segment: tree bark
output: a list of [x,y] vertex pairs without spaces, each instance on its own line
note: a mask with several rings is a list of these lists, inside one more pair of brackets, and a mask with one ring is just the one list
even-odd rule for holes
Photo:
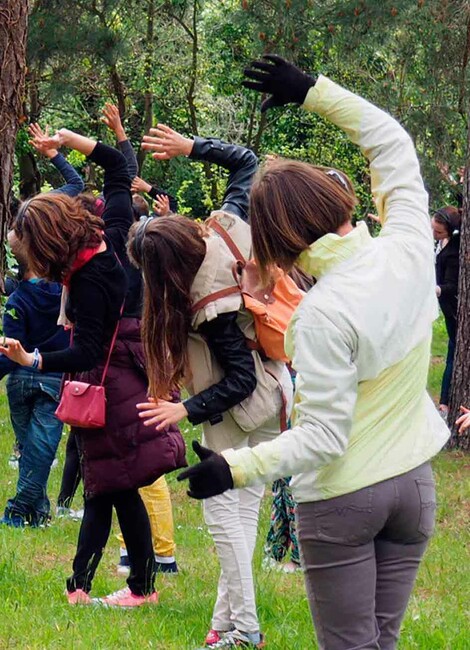
[[9,207],[10,201],[16,136],[22,114],[23,97],[26,68],[26,42],[28,18],[28,0],[0,0],[0,51],[1,55],[0,74],[0,231],[0,269],[3,275],[5,264],[4,243],[7,228],[11,220],[11,216]]
[[458,298],[457,331],[457,340],[450,399],[449,418],[449,424],[452,433],[448,447],[469,450],[470,446],[470,434],[469,430],[465,435],[458,435],[457,430],[454,423],[459,414],[460,405],[470,407],[470,326],[469,322],[470,300],[470,109],[467,120],[467,152],[463,192],[463,203],[460,250],[460,264]]
[[[144,95],[144,104],[143,131],[146,135],[153,125],[153,103],[154,99],[152,90],[153,68],[154,25],[155,13],[155,4],[154,0],[149,0],[148,4],[147,19],[146,46],[144,72],[147,85]],[[137,155],[139,169],[139,173],[142,168],[146,155],[146,151],[140,148]]]

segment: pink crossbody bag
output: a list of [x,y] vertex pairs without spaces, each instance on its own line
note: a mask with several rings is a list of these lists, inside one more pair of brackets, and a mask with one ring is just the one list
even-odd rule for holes
[[[72,380],[70,374],[68,380],[64,380],[60,401],[55,413],[56,417],[62,422],[71,426],[88,429],[95,429],[104,428],[106,421],[106,396],[104,384],[108,371],[120,324],[120,319],[116,326],[110,346],[100,385],[94,385],[84,382]],[[70,340],[73,341],[73,329]],[[121,309],[121,317],[123,310],[124,304]]]

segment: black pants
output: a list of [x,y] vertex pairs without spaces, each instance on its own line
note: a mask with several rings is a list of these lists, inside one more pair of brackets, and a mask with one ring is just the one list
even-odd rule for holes
[[61,487],[57,502],[57,506],[70,508],[77,489],[81,479],[80,463],[78,447],[75,433],[73,429],[69,433],[66,446],[66,455],[62,478]]
[[90,592],[92,581],[107,542],[111,528],[113,505],[116,510],[119,523],[128,553],[131,571],[127,583],[132,592],[137,595],[148,595],[154,592],[155,562],[148,515],[137,489],[102,495],[85,500],[85,510],[80,530],[76,554],[73,564],[73,576],[67,580],[67,591],[79,589]]

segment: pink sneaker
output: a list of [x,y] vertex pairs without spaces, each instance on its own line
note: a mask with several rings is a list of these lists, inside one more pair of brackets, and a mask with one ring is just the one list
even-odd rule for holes
[[154,591],[151,595],[145,596],[140,596],[132,593],[129,587],[127,587],[111,594],[102,599],[97,599],[97,602],[102,605],[109,607],[115,607],[128,608],[137,607],[146,604],[158,604],[158,593]]
[[220,641],[221,637],[218,631],[214,629],[210,629],[205,639],[205,646],[209,646],[214,645]]
[[75,605],[80,604],[87,605],[92,603],[90,596],[86,592],[81,589],[76,590],[72,592],[66,591],[67,600],[70,605]]

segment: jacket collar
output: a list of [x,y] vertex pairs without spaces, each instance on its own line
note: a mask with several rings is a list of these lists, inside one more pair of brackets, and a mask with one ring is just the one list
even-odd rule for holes
[[369,243],[372,238],[365,223],[361,222],[350,232],[344,236],[340,236],[335,233],[328,233],[315,242],[298,257],[297,263],[300,268],[317,279],[329,272],[336,265],[347,260]]

